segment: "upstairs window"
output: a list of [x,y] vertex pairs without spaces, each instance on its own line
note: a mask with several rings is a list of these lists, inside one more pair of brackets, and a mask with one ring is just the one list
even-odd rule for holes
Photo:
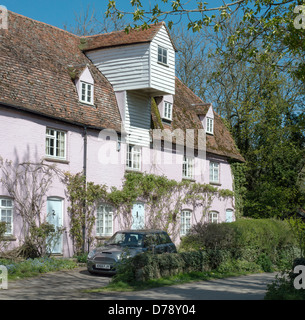
[[168,102],[165,101],[164,103],[164,107],[163,118],[167,120],[172,121],[172,112],[173,107],[172,103]]
[[188,179],[193,179],[194,173],[193,175],[194,163],[194,159],[186,156],[184,156],[183,160],[182,177]]
[[162,47],[158,46],[158,62],[166,65],[168,64],[167,61],[167,53],[168,55],[167,49],[166,49]]
[[215,162],[210,162],[209,169],[209,173],[210,183],[218,183],[220,182],[219,175],[219,163]]
[[213,134],[214,128],[214,119],[207,117],[206,122],[206,133]]
[[93,85],[88,83],[82,82],[81,80],[81,102],[87,103],[89,104],[93,104]]
[[128,145],[127,148],[127,160],[126,165],[127,169],[138,171],[141,170],[141,147],[132,145]]
[[46,131],[46,156],[49,157],[64,160],[66,159],[66,132],[49,128],[47,128]]

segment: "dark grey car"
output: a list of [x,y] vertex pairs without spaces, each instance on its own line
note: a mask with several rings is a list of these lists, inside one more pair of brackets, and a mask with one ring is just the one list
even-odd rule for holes
[[140,253],[148,251],[158,254],[166,252],[170,253],[177,252],[176,247],[166,232],[161,230],[127,230],[117,232],[107,241],[103,247],[97,247],[88,254],[87,265],[88,271],[91,273],[95,273],[108,274],[112,275],[116,273],[116,265],[120,262],[123,257],[132,257]]

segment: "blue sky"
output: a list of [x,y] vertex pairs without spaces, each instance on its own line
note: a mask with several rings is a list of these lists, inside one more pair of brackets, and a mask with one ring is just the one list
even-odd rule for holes
[[[100,11],[105,12],[107,8],[108,0],[98,0],[94,1],[86,0],[0,0],[0,5],[6,6],[8,10],[12,11],[31,18],[40,21],[62,28],[65,24],[68,25],[73,24],[74,22],[75,13],[80,13],[81,11],[86,9],[88,5],[94,5],[96,11]],[[119,0],[118,3],[122,5],[130,3],[128,0]]]
[[[6,6],[8,10],[12,11],[31,18],[60,28],[64,28],[64,25],[69,26],[75,24],[75,14],[79,14],[89,6],[94,7],[98,16],[107,10],[108,0],[0,0],[0,5]],[[130,4],[130,0],[116,0],[118,8],[129,11],[134,11]],[[157,3],[159,4],[160,8],[164,8],[164,3],[160,0],[143,0],[142,3],[148,9],[150,3],[152,7]],[[222,4],[221,0],[206,1],[210,3],[210,6],[217,6]],[[193,0],[188,3],[189,8],[190,7],[196,6],[196,1]],[[167,8],[169,8],[171,1],[169,0],[169,4],[167,4]],[[128,23],[128,19],[125,16],[124,20]]]

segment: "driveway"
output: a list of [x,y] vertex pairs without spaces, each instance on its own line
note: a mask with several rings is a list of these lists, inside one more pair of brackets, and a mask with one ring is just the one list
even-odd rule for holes
[[7,290],[0,290],[0,300],[263,300],[267,283],[274,279],[276,273],[266,273],[216,280],[195,282],[135,292],[103,293],[85,293],[80,290],[84,289],[95,288],[107,285],[111,279],[110,277],[98,276],[91,276],[84,267],[72,270],[50,273],[33,278],[9,282]]

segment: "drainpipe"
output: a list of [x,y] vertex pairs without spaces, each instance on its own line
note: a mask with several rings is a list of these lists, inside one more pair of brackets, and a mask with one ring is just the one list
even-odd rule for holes
[[[85,186],[84,186],[86,189],[87,175],[87,128],[88,127],[84,126],[84,131],[83,135],[84,139],[84,144],[83,163],[83,174],[85,178]],[[83,241],[82,250],[83,254],[85,251],[85,245],[86,233],[86,229],[85,222],[84,225],[82,227],[82,235]],[[84,200],[83,212],[84,216],[85,218],[86,216],[86,200]]]

